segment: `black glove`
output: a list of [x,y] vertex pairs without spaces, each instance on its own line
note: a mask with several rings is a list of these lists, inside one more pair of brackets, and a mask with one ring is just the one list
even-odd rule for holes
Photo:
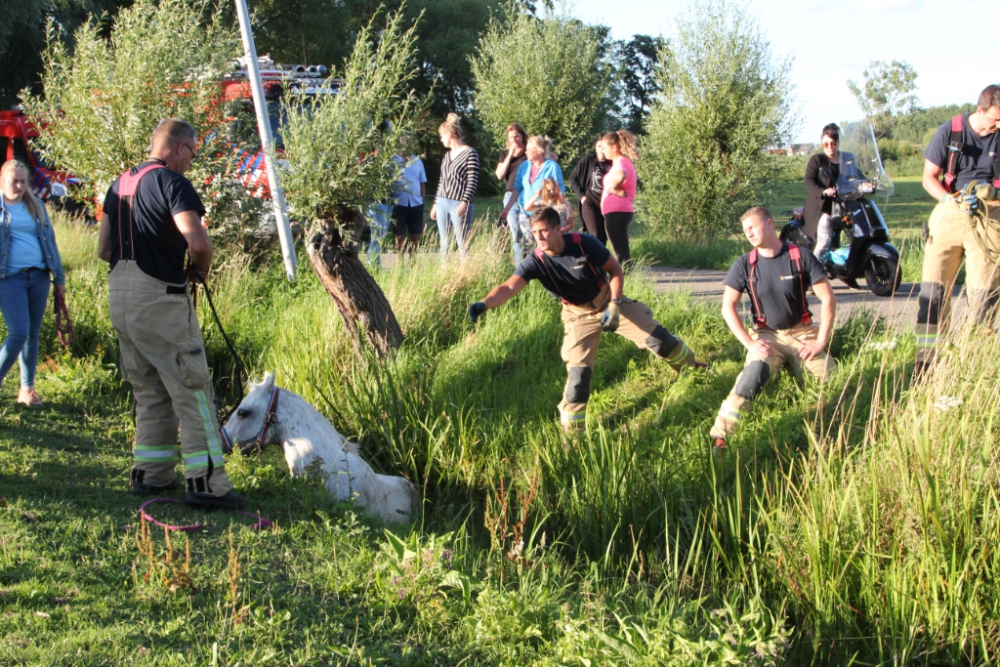
[[472,304],[469,308],[469,317],[472,323],[475,324],[480,316],[484,315],[488,309],[488,305],[481,301]]

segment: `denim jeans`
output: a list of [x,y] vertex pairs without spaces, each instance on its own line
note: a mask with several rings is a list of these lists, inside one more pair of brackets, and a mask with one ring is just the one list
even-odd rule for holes
[[16,359],[20,360],[21,387],[33,387],[39,353],[39,336],[50,288],[50,275],[47,269],[32,269],[14,273],[0,280],[0,309],[8,331],[8,336],[0,348],[0,384],[14,364]]
[[450,243],[448,231],[450,226],[454,231],[461,261],[466,258],[466,242],[473,217],[474,205],[470,202],[464,220],[460,220],[457,211],[458,207],[462,202],[441,197],[437,197],[435,201],[437,222],[440,238],[440,253],[441,261],[444,262],[449,251]]
[[367,212],[371,234],[371,238],[366,251],[366,265],[380,267],[380,257],[382,250],[381,243],[388,232],[390,225],[389,221],[393,210],[392,205],[379,202],[373,205]]
[[[516,200],[507,213],[507,223],[511,236],[513,258],[516,266],[523,260],[523,249],[525,245],[532,246],[534,241],[530,226],[528,214],[522,208]],[[506,206],[513,194],[509,192],[504,195],[504,206]]]

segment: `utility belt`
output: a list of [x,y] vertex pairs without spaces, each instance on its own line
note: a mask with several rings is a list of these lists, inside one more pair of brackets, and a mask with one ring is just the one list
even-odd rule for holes
[[575,304],[570,302],[563,298],[560,299],[564,307],[571,310],[584,311],[603,311],[607,306],[610,300],[610,288],[608,284],[604,284],[596,297],[590,301],[580,304]]

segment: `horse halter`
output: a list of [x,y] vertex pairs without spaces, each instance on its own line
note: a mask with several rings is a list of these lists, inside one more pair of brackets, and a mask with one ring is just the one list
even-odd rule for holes
[[[275,385],[272,389],[267,409],[265,413],[262,425],[254,441],[240,447],[242,454],[248,454],[263,447],[264,441],[271,426],[279,421],[276,411],[277,407],[280,388]],[[224,427],[220,429],[227,453],[233,450],[233,441]]]

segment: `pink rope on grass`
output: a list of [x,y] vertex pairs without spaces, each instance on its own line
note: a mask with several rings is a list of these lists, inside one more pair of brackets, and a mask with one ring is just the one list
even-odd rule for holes
[[[189,532],[199,530],[205,526],[200,522],[190,525],[176,525],[166,524],[159,521],[146,512],[146,508],[150,505],[156,503],[184,503],[180,499],[156,498],[147,501],[140,506],[140,514],[142,518],[156,526],[172,531]],[[241,515],[257,519],[257,522],[251,527],[255,530],[260,530],[273,527],[273,523],[267,519],[258,514],[240,511],[232,510]]]

